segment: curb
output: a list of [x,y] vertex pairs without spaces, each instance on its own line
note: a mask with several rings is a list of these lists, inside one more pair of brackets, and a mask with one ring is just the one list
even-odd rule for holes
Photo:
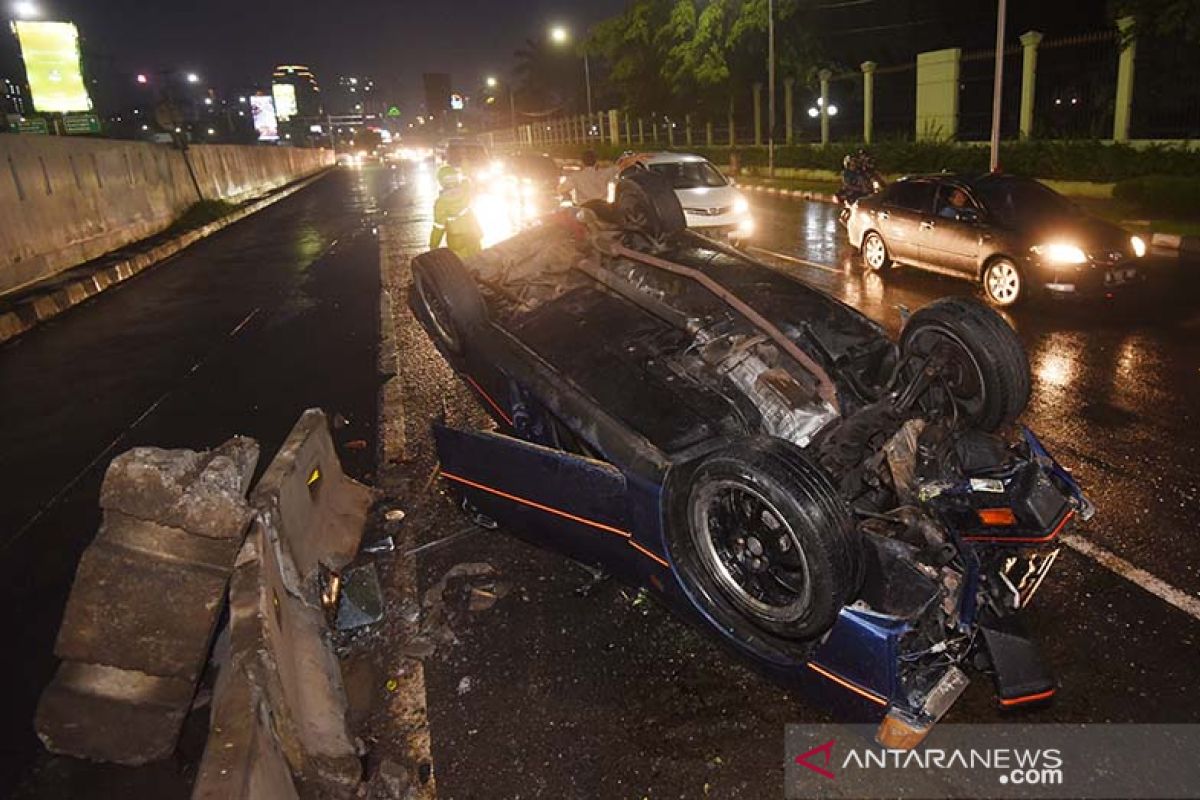
[[833,204],[837,202],[833,194],[808,190],[791,190],[778,187],[744,183],[739,180],[735,179],[737,188],[766,194],[794,199]]
[[[17,302],[12,309],[0,313],[0,345],[9,341],[73,307],[78,305],[184,250],[195,243],[297,192],[330,173],[328,168],[257,200],[218,220],[188,231],[175,238],[148,249],[113,261],[88,274],[66,282]],[[137,248],[136,243],[126,249]]]
[[1175,250],[1181,253],[1200,254],[1200,236],[1159,233],[1153,233],[1151,239],[1151,246]]

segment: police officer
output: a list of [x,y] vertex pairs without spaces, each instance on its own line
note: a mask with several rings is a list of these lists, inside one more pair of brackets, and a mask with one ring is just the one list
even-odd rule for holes
[[447,164],[438,169],[437,178],[441,191],[435,202],[433,228],[430,239],[430,250],[441,246],[444,238],[447,247],[461,258],[467,258],[481,251],[483,232],[471,208],[472,193],[470,184],[456,167]]

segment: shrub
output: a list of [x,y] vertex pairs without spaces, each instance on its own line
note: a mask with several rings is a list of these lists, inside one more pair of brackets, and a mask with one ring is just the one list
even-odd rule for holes
[[[1192,176],[1200,179],[1200,153],[1181,146],[1157,145],[1141,148],[1092,140],[1052,141],[1005,142],[1001,148],[1001,165],[1006,172],[1048,179],[1102,182],[1106,183],[1153,175]],[[882,172],[896,174],[949,171],[980,174],[989,168],[989,152],[986,146],[939,141],[912,142],[901,140],[883,140],[869,146]],[[776,147],[776,164],[781,167],[840,171],[843,156],[863,145],[853,142],[839,142],[826,147],[808,144]],[[767,148],[748,145],[688,148],[677,143],[676,150],[690,149],[720,164],[728,164],[732,149],[743,166],[766,167],[768,160]],[[628,148],[638,149],[638,145],[594,145],[601,158],[612,159]],[[561,157],[577,157],[584,147],[577,145],[557,145],[543,149]],[[655,146],[648,143],[641,148],[651,149]],[[666,149],[665,143],[659,143],[658,148]]]
[[1177,175],[1154,175],[1128,179],[1117,183],[1114,189],[1114,197],[1133,204],[1141,211],[1150,215],[1160,215],[1200,219],[1200,181],[1194,178]]

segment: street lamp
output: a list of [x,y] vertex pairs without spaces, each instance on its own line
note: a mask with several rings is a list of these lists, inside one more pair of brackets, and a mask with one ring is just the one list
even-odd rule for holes
[[[517,125],[516,120],[515,99],[514,88],[510,81],[507,85],[508,90],[510,110],[510,125],[513,131],[514,137],[516,136]],[[495,89],[499,84],[499,80],[494,76],[486,76],[485,83],[488,88]],[[423,118],[419,118],[419,121],[423,122]]]
[[[583,54],[587,99],[587,110],[590,118],[593,112],[592,93],[589,58],[585,48]],[[568,29],[561,25],[554,25],[549,31],[549,37],[552,42],[557,45],[566,45],[570,40],[570,33]]]
[[149,80],[147,75],[143,73],[139,73],[136,77],[136,83],[143,85],[148,84]]
[[19,0],[12,5],[14,14],[17,18],[26,19],[37,17],[41,15],[41,11],[35,3],[28,0]]
[[200,80],[199,76],[194,72],[190,72],[186,74],[186,79],[188,83],[195,84],[199,82]]

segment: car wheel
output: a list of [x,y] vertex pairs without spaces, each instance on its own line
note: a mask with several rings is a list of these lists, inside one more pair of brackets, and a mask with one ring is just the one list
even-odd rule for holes
[[683,210],[669,180],[660,175],[647,171],[639,171],[619,180],[616,192],[616,204],[623,226],[656,241],[683,231],[687,225]]
[[997,312],[976,300],[968,298],[945,298],[920,309],[908,319],[901,336],[901,352],[908,360],[910,373],[914,375],[935,359],[941,364],[941,379],[931,383],[922,400],[924,404],[956,417],[960,423],[987,431],[992,431],[1015,420],[1025,408],[1029,400],[1031,384],[1029,365],[1025,352],[1014,331]]
[[778,439],[760,439],[731,446],[706,458],[692,476],[686,502],[685,533],[677,542],[677,562],[702,596],[751,624],[758,632],[800,641],[818,638],[832,626],[841,608],[853,600],[862,579],[862,547],[847,507],[824,472],[795,447]]
[[892,263],[885,242],[877,232],[871,231],[866,234],[863,240],[861,251],[864,262],[869,269],[877,272],[885,270],[890,267]]
[[1025,294],[1023,277],[1018,267],[1011,261],[1002,258],[991,261],[984,270],[982,281],[984,292],[989,302],[998,307],[1006,308],[1014,306],[1023,299]]
[[438,249],[418,256],[413,260],[414,292],[417,309],[424,315],[440,344],[453,354],[462,354],[466,336],[484,324],[487,318],[486,305],[477,285],[458,256],[448,249]]

